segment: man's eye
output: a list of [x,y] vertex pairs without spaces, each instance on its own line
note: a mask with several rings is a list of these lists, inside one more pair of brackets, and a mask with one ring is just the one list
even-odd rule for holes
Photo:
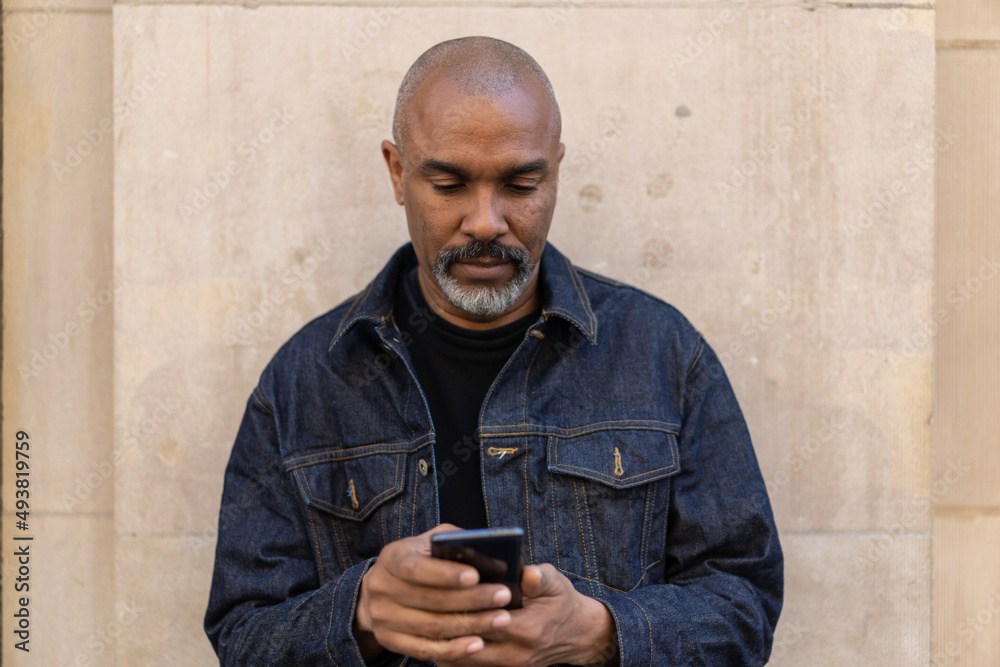
[[459,183],[445,184],[431,183],[434,189],[439,192],[454,192],[461,188],[463,184]]
[[509,187],[516,192],[520,194],[528,194],[537,191],[538,187],[534,185],[528,186],[530,185],[509,184]]

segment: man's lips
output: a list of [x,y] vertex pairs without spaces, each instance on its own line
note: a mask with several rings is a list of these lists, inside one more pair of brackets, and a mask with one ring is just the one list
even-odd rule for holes
[[496,258],[463,258],[455,262],[454,266],[459,274],[474,280],[495,280],[503,277],[511,266],[511,262]]

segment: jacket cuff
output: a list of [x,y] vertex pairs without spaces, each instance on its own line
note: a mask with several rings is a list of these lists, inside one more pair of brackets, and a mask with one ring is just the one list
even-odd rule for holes
[[[607,607],[613,618],[619,647],[617,664],[623,667],[640,666],[644,667],[656,663],[653,659],[652,625],[644,609],[627,595],[616,595],[597,599]],[[609,661],[605,664],[616,664],[608,655]]]
[[348,664],[365,665],[372,667],[387,667],[401,664],[404,656],[385,651],[371,663],[365,663],[353,632],[355,616],[363,577],[376,559],[371,558],[347,569],[337,580],[331,598],[331,620],[326,644],[328,653],[339,664],[342,660]]

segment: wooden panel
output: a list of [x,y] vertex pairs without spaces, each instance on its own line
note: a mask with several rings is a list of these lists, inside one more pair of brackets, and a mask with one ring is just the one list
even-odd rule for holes
[[1000,40],[1000,0],[938,0],[937,39],[941,42],[954,42],[992,40]]
[[972,467],[964,479],[935,500],[941,505],[1000,505],[1000,486],[996,483],[1000,460],[1000,374],[1000,348],[997,344],[997,333],[1000,328],[1000,150],[1000,51],[983,49],[943,49],[938,58],[938,124],[942,132],[958,136],[952,148],[939,153],[937,181],[937,315],[942,324],[938,333],[936,365],[936,465],[939,470],[960,459]]
[[934,610],[934,633],[933,666],[938,667],[977,667],[1000,664],[1000,570],[997,566],[997,555],[1000,551],[1000,515],[974,511],[949,511],[936,518],[933,557],[935,572],[933,588]]

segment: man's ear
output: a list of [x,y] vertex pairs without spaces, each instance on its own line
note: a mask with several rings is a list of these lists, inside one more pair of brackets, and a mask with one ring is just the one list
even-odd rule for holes
[[381,145],[382,153],[388,168],[396,201],[400,205],[404,204],[402,183],[403,165],[401,155],[397,146],[388,140],[383,140]]
[[559,180],[559,168],[562,160],[565,154],[565,143],[560,142],[558,146],[557,153],[555,160],[555,166],[553,172],[554,179],[558,184]]

